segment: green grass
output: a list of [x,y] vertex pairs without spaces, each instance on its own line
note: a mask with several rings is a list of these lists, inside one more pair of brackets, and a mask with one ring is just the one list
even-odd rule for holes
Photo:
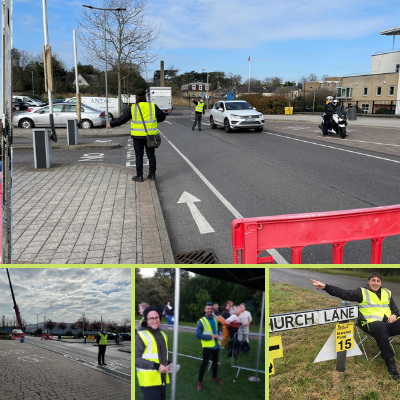
[[[369,273],[364,272],[366,271],[359,270],[353,269],[355,270],[345,270],[338,268],[301,268],[311,271],[335,275],[352,276],[367,279]],[[383,281],[385,282],[389,282],[400,283],[400,275],[395,275],[387,276],[383,274],[382,273]],[[379,269],[377,269],[378,271],[379,273]]]
[[[236,379],[237,368],[231,368],[231,359],[226,356],[226,347],[222,354],[222,363],[218,368],[218,376],[226,383],[223,385],[219,385],[211,381],[212,375],[211,370],[206,372],[203,381],[203,390],[198,392],[196,388],[201,360],[192,359],[178,355],[178,363],[180,366],[180,370],[177,375],[177,392],[176,397],[180,400],[193,400],[194,396],[198,400],[252,400],[265,399],[265,374],[259,372],[260,382],[249,382],[248,377],[255,376],[255,372],[251,371],[242,370]],[[194,333],[184,332],[179,332],[178,352],[184,354],[194,357],[202,358],[202,349],[200,340],[196,339]],[[244,360],[241,354],[239,364],[244,367],[255,368],[256,364],[258,342],[250,338],[250,343],[251,349]],[[261,355],[260,360],[260,369],[265,371],[265,342],[262,341]],[[173,332],[168,330],[164,330],[168,338],[168,343],[169,351],[173,351]],[[135,399],[143,399],[140,388],[135,377]],[[170,385],[167,386],[167,398],[170,399]],[[169,355],[172,361],[172,352]],[[238,365],[238,361],[235,361],[235,365]]]
[[[270,336],[282,336],[283,358],[274,360],[275,374],[269,377],[269,393],[270,399],[279,400],[312,400],[316,399],[331,400],[385,400],[400,398],[398,385],[388,374],[383,360],[379,357],[371,363],[366,360],[364,356],[350,357],[346,359],[346,370],[343,374],[336,371],[336,360],[330,360],[313,364],[314,360],[330,335],[335,328],[335,324],[327,324],[312,327],[281,332],[270,334]],[[269,315],[339,306],[340,300],[322,295],[313,291],[286,284],[271,284],[269,288]],[[368,355],[375,355],[378,351],[376,345],[369,340],[366,349]],[[393,343],[396,353],[400,355],[400,340],[396,339]],[[400,364],[395,358],[399,368]]]

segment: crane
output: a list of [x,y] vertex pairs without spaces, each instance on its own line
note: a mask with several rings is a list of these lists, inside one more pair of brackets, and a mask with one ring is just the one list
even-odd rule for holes
[[19,308],[16,302],[13,290],[9,273],[8,268],[6,268],[9,282],[13,300],[15,312],[16,314],[17,322],[18,326],[16,327],[22,330],[23,327],[22,326],[21,316],[19,310]]

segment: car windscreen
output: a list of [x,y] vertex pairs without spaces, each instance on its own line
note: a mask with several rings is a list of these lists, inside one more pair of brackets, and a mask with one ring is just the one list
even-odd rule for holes
[[242,102],[231,102],[233,103],[225,102],[226,110],[245,110],[252,109],[252,108],[249,103],[248,103],[244,101]]

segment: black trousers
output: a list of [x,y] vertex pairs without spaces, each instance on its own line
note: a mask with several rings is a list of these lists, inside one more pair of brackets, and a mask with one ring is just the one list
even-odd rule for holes
[[142,387],[141,388],[144,400],[166,400],[166,385],[161,385],[163,386]]
[[377,343],[377,345],[381,352],[381,358],[385,360],[389,359],[394,357],[394,353],[390,345],[389,340],[389,336],[400,335],[400,319],[397,319],[396,321],[390,324],[385,322],[380,321],[376,321],[363,326],[363,330],[373,336]]
[[149,174],[154,174],[156,170],[156,164],[155,149],[147,146],[147,140],[144,138],[138,139],[133,137],[133,145],[135,153],[136,159],[136,168],[137,176],[143,176],[143,162],[144,148],[146,151],[146,153],[149,160]]
[[98,362],[99,364],[104,363],[104,359],[107,345],[99,345],[98,348],[99,348],[98,353]]
[[192,127],[192,129],[194,129],[196,125],[197,123],[200,131],[201,128],[201,124],[202,114],[200,113],[195,113],[195,121]]
[[204,374],[209,361],[210,357],[212,357],[212,374],[213,378],[216,378],[217,376],[218,363],[219,349],[217,349],[203,348],[203,358],[202,363],[200,367],[199,373],[199,377],[198,381],[201,382],[203,381]]

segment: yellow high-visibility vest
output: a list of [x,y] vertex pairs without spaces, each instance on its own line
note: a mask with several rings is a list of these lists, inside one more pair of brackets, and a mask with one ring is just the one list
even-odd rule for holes
[[[154,103],[140,102],[140,109],[142,113],[143,117],[143,122],[137,104],[133,104],[131,110],[132,117],[131,124],[131,136],[137,136],[156,135],[158,132],[157,127],[157,123],[156,112]],[[147,135],[146,132],[145,126],[147,129]]]
[[106,335],[108,334],[104,335],[101,333],[99,333],[100,336],[99,345],[107,345],[107,339],[108,335]]
[[376,321],[382,321],[385,316],[389,318],[391,314],[390,305],[391,291],[387,289],[381,288],[381,299],[379,299],[376,293],[372,292],[365,288],[361,288],[363,296],[363,301],[359,305],[359,312],[362,314],[366,321],[362,321],[362,325]]
[[[142,340],[145,345],[145,349],[143,354],[141,358],[161,364],[159,357],[156,340],[151,332],[147,330],[138,331],[138,334]],[[145,387],[154,386],[158,386],[162,385],[161,373],[157,370],[152,370],[136,368],[139,385]],[[166,349],[168,356],[168,344],[167,339],[165,334],[161,331],[165,341]],[[170,382],[168,374],[166,374],[166,383],[169,384]]]
[[196,106],[195,108],[195,112],[199,112],[203,113],[204,103],[202,103],[199,101],[198,101]]
[[[212,335],[214,334],[211,327],[210,323],[207,318],[203,317],[200,321],[202,323],[203,327],[203,334],[208,335]],[[211,348],[215,346],[215,339],[212,338],[211,340],[201,340],[202,347],[211,347]],[[217,319],[213,317],[215,324],[217,332],[218,330],[218,326]],[[216,340],[221,347],[221,343],[219,339]]]

